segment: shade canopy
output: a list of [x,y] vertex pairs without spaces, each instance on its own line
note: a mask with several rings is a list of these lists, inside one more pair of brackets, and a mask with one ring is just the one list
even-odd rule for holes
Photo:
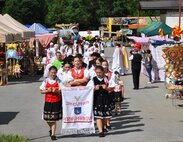
[[[0,28],[1,34],[2,32],[4,36],[9,35],[13,36],[12,37],[11,42],[16,41],[18,41],[22,39],[21,37],[21,33],[20,33],[12,28],[4,24],[0,21]],[[5,36],[4,39],[6,38]]]
[[21,32],[23,40],[24,39],[28,39],[35,36],[35,35],[34,31],[33,31],[22,24],[10,16],[11,15],[6,14],[4,16],[3,14],[3,19],[9,22],[6,23],[9,25],[11,25],[12,28],[14,28],[20,32]]
[[35,23],[33,24],[28,28],[34,31],[36,35],[48,34],[49,32],[49,30],[41,24],[39,23]]
[[164,35],[168,35],[172,34],[172,28],[165,24],[166,23],[160,22],[154,22],[156,21],[153,22],[149,25],[146,27],[137,31],[141,32],[139,33],[143,33],[147,36],[152,36],[159,35],[159,30],[162,29],[164,34]]
[[8,43],[12,42],[13,38],[13,34],[11,34],[1,29],[0,30],[0,43]]

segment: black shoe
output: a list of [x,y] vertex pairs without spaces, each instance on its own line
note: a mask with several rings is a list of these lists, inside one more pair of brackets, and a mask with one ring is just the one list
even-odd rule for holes
[[51,138],[52,132],[52,130],[49,131],[49,135]]
[[109,130],[112,130],[112,128],[110,125],[108,126],[105,127]]
[[134,90],[138,90],[138,88],[133,88]]
[[103,128],[103,132],[107,133],[109,131],[107,129]]
[[104,132],[100,132],[99,135],[99,137],[105,137]]
[[51,138],[52,141],[57,140],[56,136],[54,135],[52,135]]

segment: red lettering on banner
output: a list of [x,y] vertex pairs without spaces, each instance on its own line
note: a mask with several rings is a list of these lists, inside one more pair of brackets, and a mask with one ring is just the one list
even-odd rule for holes
[[63,121],[64,119],[64,123],[78,123],[76,122],[83,123],[90,123],[92,120],[92,116],[88,117],[90,116],[80,116],[76,117],[64,117]]
[[76,107],[74,106],[84,106],[89,105],[89,101],[81,102],[76,103],[78,102],[68,102],[67,100],[66,105],[72,106]]

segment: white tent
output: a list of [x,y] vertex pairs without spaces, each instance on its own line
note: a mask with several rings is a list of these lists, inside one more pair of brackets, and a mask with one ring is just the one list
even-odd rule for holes
[[0,23],[0,30],[1,28],[2,32],[5,32],[12,35],[12,39],[13,37],[12,41],[18,41],[22,39],[21,35],[22,34],[17,31],[6,25],[1,22]]
[[1,20],[2,18],[5,22],[5,23],[18,31],[21,32],[23,40],[24,39],[28,39],[35,36],[35,32],[31,30],[19,22],[17,21],[9,15],[7,14],[3,15],[3,19],[2,16],[1,15]]
[[13,38],[13,35],[8,33],[1,29],[0,30],[0,43],[8,43],[12,42]]

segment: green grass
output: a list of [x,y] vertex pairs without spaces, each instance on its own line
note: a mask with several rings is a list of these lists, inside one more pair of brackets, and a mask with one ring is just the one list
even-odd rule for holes
[[0,142],[28,142],[28,140],[26,140],[26,138],[18,136],[19,135],[0,135]]

